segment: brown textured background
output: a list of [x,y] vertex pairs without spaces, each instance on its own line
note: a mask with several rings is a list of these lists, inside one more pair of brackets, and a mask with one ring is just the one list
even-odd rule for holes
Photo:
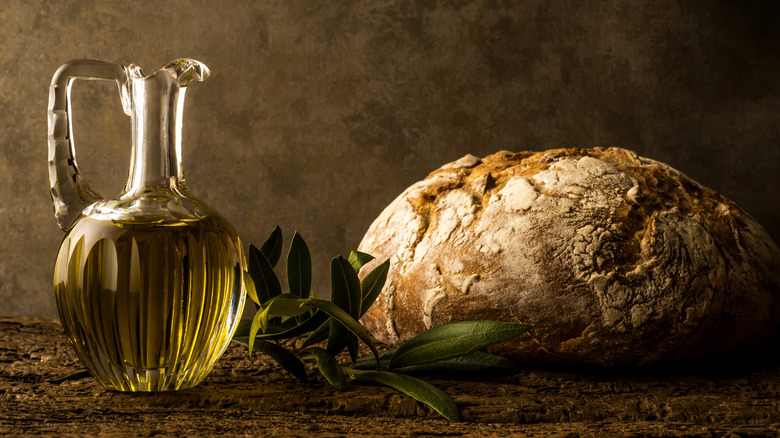
[[[5,0],[0,11],[0,217],[0,316],[56,316],[51,289],[51,270],[61,236],[52,216],[46,174],[46,110],[51,74],[69,58],[91,58],[142,66],[148,74],[178,56],[198,59],[212,68],[213,78],[190,89],[185,117],[185,170],[191,191],[224,213],[246,242],[260,243],[275,225],[301,232],[313,250],[317,291],[326,292],[329,257],[355,248],[370,223],[399,192],[440,165],[468,153],[482,156],[500,150],[537,150],[565,146],[620,146],[668,163],[736,201],[780,241],[780,85],[780,19],[769,1],[506,1],[286,1],[248,2],[239,0],[115,2]],[[74,108],[78,158],[85,177],[104,195],[112,195],[122,187],[129,162],[130,120],[123,115],[114,85],[81,81],[76,87]]]

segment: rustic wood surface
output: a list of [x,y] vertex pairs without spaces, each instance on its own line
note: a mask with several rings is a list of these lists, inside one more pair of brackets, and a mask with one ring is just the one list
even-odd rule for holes
[[780,436],[780,362],[776,358],[710,362],[628,371],[539,367],[528,367],[519,375],[495,379],[463,380],[427,379],[451,394],[459,407],[465,422],[449,423],[428,408],[388,388],[356,384],[339,392],[319,379],[303,385],[258,354],[250,363],[244,348],[233,344],[208,378],[196,388],[178,392],[147,394],[130,394],[105,391],[90,378],[53,384],[44,380],[81,369],[56,319],[11,319],[0,319],[0,435],[113,436],[324,436],[360,435],[367,436],[629,436]]

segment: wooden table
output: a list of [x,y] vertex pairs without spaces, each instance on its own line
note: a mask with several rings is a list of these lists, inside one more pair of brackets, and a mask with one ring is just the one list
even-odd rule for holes
[[149,394],[130,394],[105,391],[90,378],[53,384],[44,380],[81,369],[58,321],[51,319],[0,318],[0,435],[23,436],[33,435],[190,436],[334,436],[351,435],[374,436],[621,436],[780,436],[780,360],[743,360],[736,363],[711,363],[627,371],[562,368],[545,366],[528,367],[519,375],[497,379],[485,378],[470,381],[426,379],[446,391],[455,399],[465,422],[449,423],[425,406],[389,388],[356,384],[339,392],[319,379],[303,385],[259,354],[250,362],[243,347],[232,344],[209,377],[196,388],[177,392]]

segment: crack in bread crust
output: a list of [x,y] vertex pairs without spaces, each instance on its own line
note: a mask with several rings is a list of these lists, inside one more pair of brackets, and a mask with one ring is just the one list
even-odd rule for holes
[[764,230],[732,201],[702,186],[671,167],[620,148],[570,149],[518,153],[500,152],[481,159],[469,155],[435,170],[424,180],[411,186],[386,208],[369,229],[358,249],[382,259],[391,258],[391,270],[379,303],[362,320],[378,339],[395,345],[428,328],[457,320],[486,319],[535,323],[533,334],[502,345],[494,351],[525,361],[571,362],[604,365],[634,365],[733,351],[775,335],[779,329],[775,316],[780,309],[780,251]]

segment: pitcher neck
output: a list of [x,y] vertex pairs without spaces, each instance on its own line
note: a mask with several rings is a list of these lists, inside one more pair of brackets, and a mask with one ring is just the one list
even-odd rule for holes
[[186,88],[180,86],[169,75],[160,75],[132,79],[131,92],[133,106],[132,121],[132,152],[130,174],[124,190],[125,194],[132,194],[171,189],[178,193],[186,190],[182,168],[181,139],[183,106]]

